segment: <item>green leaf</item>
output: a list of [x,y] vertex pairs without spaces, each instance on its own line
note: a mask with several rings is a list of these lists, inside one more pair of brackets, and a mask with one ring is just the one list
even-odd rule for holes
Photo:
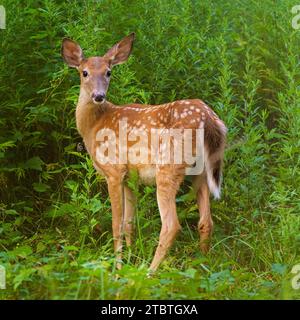
[[0,150],[3,151],[4,151],[8,148],[14,147],[15,145],[14,141],[7,141],[5,142],[0,144]]
[[39,158],[41,157],[34,157],[28,160],[27,161],[24,165],[25,170],[26,169],[30,169],[40,171],[42,171],[42,165],[45,163]]
[[78,208],[75,204],[64,203],[66,204],[61,205],[61,207],[59,208],[53,208],[49,210],[46,214],[46,216],[51,218],[60,217],[73,212],[79,209]]
[[21,246],[16,248],[13,250],[13,254],[14,256],[18,256],[22,258],[26,258],[28,256],[33,252],[30,246],[26,245],[25,246]]
[[101,201],[98,199],[93,198],[90,203],[90,208],[93,213],[99,212],[101,208]]
[[276,264],[272,264],[272,270],[273,272],[281,275],[285,274],[287,267],[288,266],[278,263],[274,263]]
[[41,192],[45,192],[51,188],[47,185],[43,183],[33,183],[33,187],[35,191],[43,193]]
[[36,253],[37,252],[41,252],[45,250],[46,248],[46,246],[41,242],[40,241],[37,245]]
[[5,210],[5,213],[8,215],[18,215],[18,212],[16,210],[10,209],[9,210]]
[[64,246],[64,250],[69,251],[78,251],[79,249],[79,248],[73,245],[69,245],[71,246]]
[[23,269],[25,270],[21,270],[21,272],[15,277],[13,281],[14,285],[14,289],[16,289],[21,285],[23,281],[31,281],[31,275],[37,271],[34,269]]

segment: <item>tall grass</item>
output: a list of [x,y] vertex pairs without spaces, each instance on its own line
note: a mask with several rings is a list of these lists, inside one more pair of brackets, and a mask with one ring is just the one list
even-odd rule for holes
[[[300,32],[291,27],[293,1],[266,0],[204,1],[106,1],[22,1],[4,0],[8,27],[0,32],[1,49],[0,62],[0,193],[0,263],[7,269],[7,289],[0,291],[2,299],[108,299],[182,298],[205,299],[273,299],[299,298],[299,291],[292,289],[290,282],[292,266],[300,262],[299,143],[300,139],[299,48]],[[147,279],[146,273],[157,243],[160,225],[154,187],[137,186],[133,176],[131,183],[139,200],[136,219],[135,245],[124,253],[124,265],[119,278],[115,277],[115,262],[112,247],[110,204],[104,181],[97,177],[88,156],[76,151],[76,146],[81,140],[76,130],[74,112],[79,90],[79,80],[75,71],[67,69],[60,56],[61,40],[65,35],[78,41],[87,55],[102,55],[114,43],[133,30],[137,35],[132,56],[127,63],[114,69],[108,99],[117,104],[130,102],[157,103],[186,98],[200,98],[206,101],[225,122],[229,130],[225,161],[222,200],[211,203],[215,227],[212,250],[206,257],[199,253],[197,228],[198,212],[188,185],[184,185],[177,198],[178,212],[183,229],[169,255],[155,276]]]

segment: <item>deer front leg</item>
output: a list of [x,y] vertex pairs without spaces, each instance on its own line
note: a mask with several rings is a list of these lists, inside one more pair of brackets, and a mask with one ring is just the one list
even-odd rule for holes
[[123,192],[123,188],[122,181],[117,178],[108,178],[107,181],[108,185],[108,189],[111,202],[112,212],[112,227],[114,246],[114,250],[116,255],[117,261],[117,269],[121,269],[122,250],[122,246],[123,238],[122,240],[123,228],[123,196],[124,198]]
[[168,183],[167,179],[163,179],[166,181],[161,181],[158,178],[157,185],[157,197],[158,205],[160,213],[162,225],[159,239],[159,243],[155,253],[155,255],[151,264],[150,269],[151,272],[155,271],[164,258],[168,250],[171,246],[174,241],[175,237],[177,233],[181,228],[177,215],[176,210],[176,204],[175,199],[177,191],[177,186],[175,189],[173,183]]
[[134,194],[131,189],[127,186],[124,186],[125,207],[124,218],[124,229],[126,244],[127,246],[131,246],[133,229],[133,220],[135,212],[136,202],[136,198]]

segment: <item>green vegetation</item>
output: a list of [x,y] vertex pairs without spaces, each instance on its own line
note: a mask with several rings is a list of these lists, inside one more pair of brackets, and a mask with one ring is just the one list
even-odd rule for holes
[[[300,82],[299,48],[300,30],[294,30],[291,25],[293,1],[268,0],[208,1],[166,1],[162,0],[118,1],[105,0],[93,1],[22,1],[4,0],[8,27],[0,32],[1,51],[0,58],[0,261],[7,271],[7,290],[0,290],[0,299],[186,299],[300,299],[300,291],[291,288],[291,268],[300,261],[300,174]],[[170,253],[156,274],[150,278],[145,277],[158,240],[160,222],[154,188],[139,186],[134,189],[139,198],[134,247],[124,253],[124,266],[117,279],[112,245],[110,205],[105,183],[97,176],[87,155],[76,151],[76,144],[82,141],[76,130],[74,112],[79,91],[79,79],[76,71],[67,68],[60,56],[61,39],[66,35],[79,42],[87,55],[104,54],[109,47],[133,30],[137,33],[133,54],[127,63],[114,69],[108,99],[117,104],[131,102],[158,103],[187,98],[200,98],[207,102],[225,122],[229,130],[221,201],[211,202],[215,226],[212,251],[205,257],[199,252],[197,227],[198,213],[189,185],[184,185],[178,196],[178,212],[183,229]]]

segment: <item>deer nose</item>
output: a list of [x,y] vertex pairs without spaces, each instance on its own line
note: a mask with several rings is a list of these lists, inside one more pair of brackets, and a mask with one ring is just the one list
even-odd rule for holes
[[92,96],[95,101],[98,102],[103,102],[105,99],[105,94],[93,94],[93,96]]

